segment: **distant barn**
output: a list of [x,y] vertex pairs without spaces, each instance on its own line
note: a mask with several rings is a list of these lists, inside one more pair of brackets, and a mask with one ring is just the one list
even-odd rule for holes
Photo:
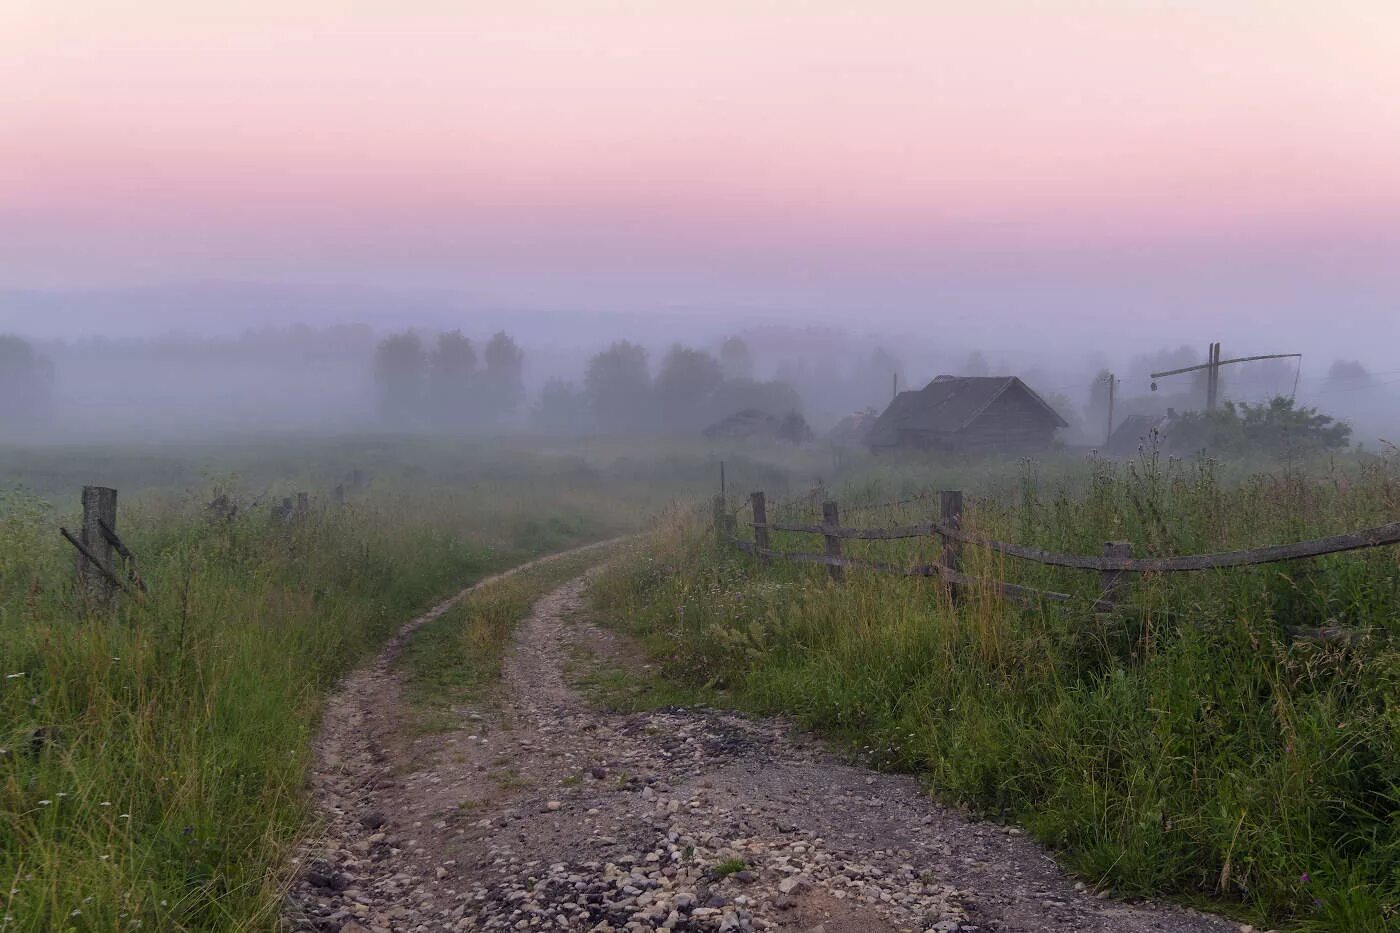
[[1068,423],[1024,382],[1015,377],[958,377],[941,375],[920,390],[900,392],[868,431],[867,442],[874,452],[899,449],[1020,454],[1044,450],[1052,445],[1055,431]]

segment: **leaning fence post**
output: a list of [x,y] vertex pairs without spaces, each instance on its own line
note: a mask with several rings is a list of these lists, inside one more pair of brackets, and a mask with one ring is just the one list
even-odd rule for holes
[[[836,502],[829,500],[823,502],[823,525],[833,531],[840,528],[838,508]],[[842,554],[841,538],[836,534],[825,534],[825,552],[828,557],[840,558]],[[837,564],[828,564],[828,571],[830,578],[836,582],[842,582],[844,578],[844,568]]]
[[[1101,593],[1099,610],[1107,612],[1115,611],[1121,601],[1127,571],[1107,569],[1100,572]],[[1123,559],[1131,558],[1133,550],[1131,542],[1123,541],[1109,541],[1104,544],[1103,556],[1106,558]]]
[[[941,566],[950,573],[945,577],[948,594],[955,596],[958,592],[950,577],[961,572],[962,541],[947,534],[942,534]],[[942,525],[953,531],[961,531],[961,520],[963,508],[963,493],[959,490],[941,490],[940,495],[940,520]]]
[[767,522],[765,493],[757,490],[750,495],[753,516],[755,549],[760,567],[767,567],[771,561],[767,553],[770,548],[770,536]]
[[726,505],[725,496],[721,494],[717,494],[713,500],[713,521],[715,537],[718,542],[723,543],[725,536],[726,523],[725,521]]
[[81,494],[82,516],[78,539],[83,546],[75,557],[76,574],[85,599],[93,606],[110,605],[115,598],[118,589],[112,573],[114,546],[102,529],[103,524],[115,533],[117,525],[116,518],[117,491],[113,488],[97,486],[84,486]]

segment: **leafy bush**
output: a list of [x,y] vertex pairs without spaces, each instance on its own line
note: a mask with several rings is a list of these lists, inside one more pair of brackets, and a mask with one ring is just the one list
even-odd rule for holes
[[1347,446],[1351,433],[1350,426],[1312,408],[1297,406],[1292,398],[1279,396],[1257,405],[1227,401],[1216,411],[1194,411],[1183,414],[1171,422],[1169,439],[1173,448],[1182,451],[1205,451],[1213,456],[1240,455],[1295,456],[1340,449]]

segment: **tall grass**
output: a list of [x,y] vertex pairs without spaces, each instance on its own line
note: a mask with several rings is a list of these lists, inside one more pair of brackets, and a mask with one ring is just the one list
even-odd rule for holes
[[[304,778],[322,698],[337,678],[418,611],[477,578],[535,555],[634,528],[660,503],[695,492],[690,479],[711,464],[651,454],[622,464],[590,454],[545,453],[418,441],[394,451],[376,439],[363,444],[279,443],[238,455],[259,485],[243,484],[245,502],[258,492],[273,500],[297,487],[319,493],[313,514],[296,523],[277,522],[265,506],[243,510],[232,522],[213,519],[203,509],[212,492],[179,451],[82,452],[29,451],[24,469],[43,477],[46,463],[89,482],[115,461],[148,462],[170,483],[120,500],[120,528],[153,592],[146,606],[124,598],[115,612],[87,612],[72,589],[73,556],[55,528],[75,521],[71,496],[46,499],[19,490],[0,494],[0,930],[273,929],[292,845],[309,824]],[[374,484],[338,509],[323,494],[350,465],[373,461]]]
[[[647,550],[600,579],[594,593],[607,618],[645,640],[671,679],[724,690],[730,701],[761,711],[782,711],[846,739],[879,764],[922,772],[935,792],[997,817],[1019,819],[1091,882],[1128,895],[1159,893],[1212,900],[1252,918],[1334,931],[1400,928],[1400,607],[1400,565],[1393,547],[1294,564],[1136,580],[1130,605],[1116,618],[1096,620],[1087,607],[1097,585],[1093,574],[1026,565],[972,548],[964,557],[970,573],[1072,592],[1078,600],[1020,608],[980,590],[955,603],[932,583],[849,571],[846,586],[832,585],[821,569],[778,563],[768,570],[716,543],[703,515],[678,510]],[[967,524],[1002,539],[1092,555],[1109,539],[1131,540],[1140,556],[1279,543],[1400,518],[1400,470],[1387,460],[1287,467],[1225,482],[1210,463],[1159,462],[1149,454],[1130,466],[1091,463],[1076,471],[1026,469],[1016,478],[995,477],[973,489]],[[932,542],[847,544],[848,552],[913,563],[937,556]],[[893,509],[851,510],[846,523],[871,526],[928,518],[928,502]],[[1287,629],[1343,626],[1367,633],[1352,644],[1296,642]],[[844,505],[891,488],[866,484],[836,491]],[[813,539],[779,535],[777,548],[814,550]],[[815,504],[798,501],[778,514],[809,515]]]

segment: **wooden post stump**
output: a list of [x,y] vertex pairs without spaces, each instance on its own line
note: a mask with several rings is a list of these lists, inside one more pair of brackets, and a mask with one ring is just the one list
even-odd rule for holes
[[114,546],[103,530],[103,524],[115,533],[117,527],[116,514],[117,490],[109,487],[84,486],[81,495],[82,519],[77,540],[83,545],[75,556],[75,570],[84,600],[92,607],[109,607],[114,604],[118,586],[113,568]]
[[[831,529],[840,528],[838,507],[836,502],[828,500],[823,503],[823,525]],[[842,557],[842,546],[840,537],[834,534],[826,534],[825,539],[825,556],[838,558]],[[840,583],[844,581],[844,569],[841,565],[829,564],[827,570],[832,581]]]
[[766,501],[765,493],[761,491],[751,493],[751,503],[753,515],[755,547],[759,565],[765,568],[770,565],[770,557],[765,553],[770,547],[770,534],[767,526]]
[[713,500],[713,521],[715,537],[718,542],[723,543],[725,536],[725,529],[726,525],[725,521],[726,505],[724,496],[721,494],[715,496]]
[[[1102,593],[1100,599],[1100,612],[1115,612],[1122,600],[1126,582],[1127,571],[1117,570],[1105,570],[1100,572],[1100,581]],[[1133,553],[1132,542],[1120,541],[1111,541],[1104,544],[1103,556],[1107,558],[1131,558]]]
[[[940,523],[952,530],[961,530],[961,520],[963,508],[963,493],[959,490],[942,490],[940,494]],[[949,572],[955,574],[961,572],[962,542],[945,534],[942,538],[942,552],[940,556],[940,565]],[[945,587],[950,597],[956,598],[960,592],[949,578],[945,578]]]

